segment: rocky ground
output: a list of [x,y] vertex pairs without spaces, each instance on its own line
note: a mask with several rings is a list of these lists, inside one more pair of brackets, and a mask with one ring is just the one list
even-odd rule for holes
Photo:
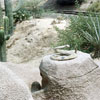
[[[65,20],[60,17],[62,16],[59,16],[55,18],[49,18],[51,17],[39,19],[33,19],[25,21],[24,21],[16,26],[16,28],[14,34],[7,43],[7,52],[8,68],[9,68],[15,73],[22,79],[23,79],[26,84],[31,88],[31,86],[32,82],[37,81],[40,83],[41,82],[41,78],[39,68],[39,66],[43,56],[53,53],[53,50],[52,45],[55,45],[58,39],[58,35],[54,27],[55,26],[61,29],[65,29],[64,28],[69,26],[69,20]],[[99,65],[100,65],[100,60],[96,59],[97,60],[93,60]],[[82,9],[87,5],[89,4],[85,3],[84,4],[81,8]],[[88,2],[91,3],[91,1]]]
[[[58,38],[57,37],[58,35],[54,27],[56,26],[57,27],[61,29],[63,29],[69,25],[69,21],[67,20],[60,20],[61,16],[56,17],[58,18],[50,18],[34,19],[26,21],[23,22],[17,25],[13,36],[7,41],[7,58],[8,62],[10,62],[8,67],[25,81],[28,86],[31,87],[32,82],[36,81],[41,82],[41,78],[39,70],[39,67],[42,57],[49,54],[53,53],[53,50],[52,45],[55,45],[57,41]],[[13,62],[14,64],[14,65],[12,64]]]
[[[69,20],[60,20],[58,19],[62,16],[58,16],[55,20],[55,18],[50,18],[34,19],[26,21],[23,22],[17,25],[13,36],[11,37],[9,41],[7,41],[7,56],[8,62],[10,62],[8,67],[14,72],[21,78],[24,80],[29,87],[31,87],[32,82],[37,81],[40,83],[41,83],[41,78],[39,68],[39,66],[43,56],[53,53],[53,50],[52,45],[55,45],[57,41],[58,38],[57,37],[58,35],[54,27],[55,26],[61,29],[65,29],[64,28],[69,26]],[[99,66],[100,64],[100,60],[96,59],[95,61]],[[13,63],[15,64],[12,64]]]

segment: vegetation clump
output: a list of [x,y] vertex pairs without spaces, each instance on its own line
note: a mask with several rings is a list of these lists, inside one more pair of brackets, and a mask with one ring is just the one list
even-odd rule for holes
[[[43,12],[43,10],[40,6],[41,0],[35,0],[31,1],[24,1],[24,3],[22,4],[18,4],[22,7],[19,7],[18,5],[17,10],[14,10],[14,14],[13,15],[14,19],[14,23],[21,22],[28,19],[28,18],[32,16],[34,18],[40,18]],[[20,3],[20,2],[19,1],[19,3]]]
[[16,25],[17,22],[21,22],[28,19],[31,15],[31,12],[26,9],[22,9],[21,7],[21,9],[13,13],[14,22]]
[[70,17],[70,24],[69,28],[67,28],[64,30],[59,30],[57,27],[56,30],[58,31],[59,35],[59,40],[58,45],[70,44],[68,45],[70,45],[70,49],[74,49],[77,48],[79,50],[90,53],[91,52],[93,52],[93,56],[94,58],[99,57],[100,57],[100,15],[96,16],[98,15],[93,15],[93,17],[90,13],[87,17],[85,15],[85,17],[81,14],[78,16]]
[[100,12],[100,1],[97,1],[93,3],[88,7],[87,11],[94,12]]
[[24,7],[25,8],[26,8],[31,11],[33,17],[41,17],[41,16],[43,12],[43,8],[39,5],[41,5],[41,0],[32,0],[34,1],[29,1],[25,2]]

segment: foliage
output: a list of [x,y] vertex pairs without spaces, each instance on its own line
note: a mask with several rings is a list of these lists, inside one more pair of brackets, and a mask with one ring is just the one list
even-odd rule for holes
[[97,57],[99,58],[100,56],[100,16],[98,17],[99,16],[92,17],[91,15],[89,16],[91,23],[91,24],[87,22],[87,27],[89,30],[90,31],[82,30],[82,34],[85,39],[90,43],[93,45],[94,49],[94,55],[93,56],[94,58]]
[[58,45],[68,44],[70,45],[70,49],[75,49],[76,45],[77,47],[77,49],[82,51],[89,52],[94,52],[93,58],[94,57],[100,57],[100,25],[99,27],[100,23],[100,15],[97,16],[96,14],[94,17],[90,14],[88,17],[85,17],[80,14],[79,16],[75,16],[70,18],[71,20],[69,28],[67,28],[64,30],[55,29],[59,32],[59,40]]
[[[24,3],[23,4],[19,2],[19,5],[17,10],[15,10],[13,15],[14,19],[14,23],[21,22],[28,19],[29,17],[33,16],[34,18],[38,17],[42,17],[41,16],[43,12],[43,10],[44,9],[40,8],[39,3],[40,5],[41,0],[35,0],[27,1],[28,0],[24,1]],[[20,1],[22,2],[23,0]],[[19,7],[20,6],[22,7]]]
[[21,7],[21,9],[16,11],[16,12],[13,13],[14,21],[14,23],[21,22],[28,19],[31,15],[31,12],[26,9],[22,9]]
[[93,3],[88,7],[87,11],[96,12],[100,12],[100,1],[97,1]]
[[32,14],[32,16],[36,18],[37,17],[41,17],[41,16],[43,12],[43,8],[40,7],[41,0],[34,0],[30,1],[26,1],[24,5],[24,8],[26,8],[30,10]]
[[71,47],[67,49],[72,50],[73,50],[77,49],[84,52],[90,53],[92,51],[93,47],[93,46],[89,44],[91,43],[87,43],[87,42],[80,34],[76,33],[74,33],[74,31],[70,29],[66,28],[66,30],[59,30],[57,27],[56,29],[59,34],[59,40],[57,45],[62,45],[69,44],[70,46]]

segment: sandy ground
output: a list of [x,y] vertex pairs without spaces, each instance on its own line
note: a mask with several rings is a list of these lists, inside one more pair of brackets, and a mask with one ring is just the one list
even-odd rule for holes
[[[54,26],[59,27],[57,28],[64,29],[66,26],[67,28],[69,24],[68,20],[61,20],[62,16],[58,16],[58,19],[52,18],[34,19],[22,22],[23,23],[18,24],[15,31],[13,36],[11,37],[9,41],[7,41],[7,58],[9,63],[7,64],[9,65],[8,67],[22,79],[27,84],[30,89],[31,87],[32,82],[37,81],[40,83],[41,83],[41,78],[39,68],[39,66],[43,56],[53,53],[53,49],[51,47],[52,44],[55,44],[58,38],[57,32],[55,30]],[[58,20],[59,18],[60,20]]]

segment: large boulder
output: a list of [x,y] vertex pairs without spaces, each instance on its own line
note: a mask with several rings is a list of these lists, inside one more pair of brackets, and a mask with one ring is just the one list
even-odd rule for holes
[[61,61],[51,60],[51,55],[44,57],[41,63],[40,68],[40,72],[42,76],[42,87],[43,89],[39,92],[33,93],[33,97],[37,99],[35,100],[100,100],[100,68],[94,63],[89,54],[84,53],[80,52],[77,53],[78,57],[74,59],[65,61]]
[[34,81],[38,81],[40,83],[41,82],[41,78],[39,68],[39,66],[41,59],[37,59],[33,61],[31,62],[33,63],[29,63],[25,64],[27,63],[23,64],[19,64],[9,63],[10,62],[3,63],[4,66],[8,66],[6,67],[8,68],[12,71],[19,77],[21,78],[19,79],[22,79],[29,88],[30,89],[31,89],[31,85]]
[[15,74],[9,69],[8,70],[7,66],[1,63],[0,64],[0,100],[33,100],[33,99],[29,90],[29,89],[23,81]]

